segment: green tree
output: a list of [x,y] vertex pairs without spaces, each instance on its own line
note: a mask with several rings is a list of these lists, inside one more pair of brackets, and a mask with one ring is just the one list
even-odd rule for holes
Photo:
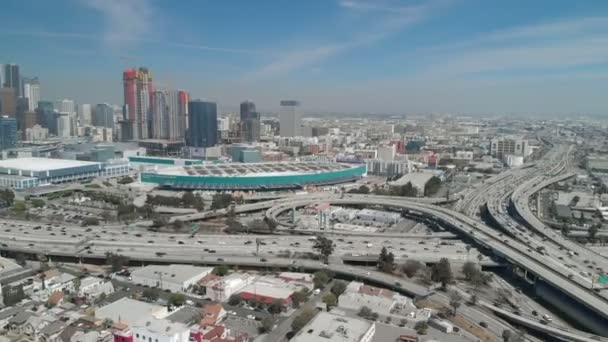
[[100,222],[98,218],[94,217],[85,217],[82,221],[81,225],[84,227],[89,226],[96,226],[100,224]]
[[21,253],[17,253],[15,256],[16,263],[22,266],[25,266],[27,260],[25,254]]
[[426,335],[428,328],[428,323],[425,321],[421,321],[415,324],[414,328],[419,335]]
[[133,183],[134,181],[134,179],[133,178],[129,176],[126,176],[121,178],[116,182],[119,184],[123,184],[121,185]]
[[314,287],[322,289],[323,288],[328,284],[331,279],[331,278],[327,272],[323,271],[318,271],[314,273],[313,278]]
[[424,191],[424,195],[427,196],[431,196],[437,193],[441,186],[441,181],[438,177],[434,176],[425,184]]
[[76,278],[73,282],[74,288],[76,293],[77,292],[80,290],[81,282],[80,278]]
[[190,191],[186,191],[182,196],[181,200],[184,207],[188,207],[189,208],[194,206],[196,200],[194,194]]
[[513,333],[511,330],[503,330],[502,334],[502,338],[504,342],[511,342],[511,338],[512,339],[514,334]]
[[263,334],[271,331],[274,325],[274,319],[270,316],[269,316],[262,319],[261,324],[259,328],[259,332]]
[[458,308],[461,304],[463,299],[459,292],[455,291],[450,291],[449,295],[448,293],[449,299],[449,303],[453,310],[451,314],[455,316]]
[[230,205],[232,201],[232,197],[230,194],[218,193],[212,197],[212,200],[211,209],[214,210],[226,208]]
[[332,307],[336,306],[338,301],[337,297],[332,293],[330,293],[323,296],[322,300],[326,305],[327,311],[330,311]]
[[338,297],[345,292],[347,286],[345,282],[338,280],[336,280],[332,286],[331,290],[330,291],[337,297]]
[[349,190],[348,193],[355,194],[368,194],[370,193],[370,189],[369,187],[365,185],[362,185],[358,188],[354,188]]
[[462,269],[463,275],[464,275],[466,280],[470,281],[479,271],[479,270],[476,264],[472,262],[467,262],[463,265]]
[[278,314],[282,312],[285,308],[281,300],[277,299],[274,299],[268,307],[268,309],[269,313],[274,314]]
[[329,261],[329,256],[333,253],[334,249],[334,246],[333,241],[323,236],[317,236],[317,237],[314,243],[313,248],[315,250],[323,257],[323,261],[327,264]]
[[173,293],[169,299],[169,304],[175,306],[181,306],[185,304],[186,298],[184,294],[179,293],[175,293],[174,295]]
[[453,275],[449,261],[447,258],[441,258],[439,262],[433,266],[431,279],[436,282],[440,282],[443,288],[445,289],[448,283],[452,282],[453,278]]
[[388,273],[392,273],[394,269],[394,256],[392,252],[389,253],[386,248],[387,247],[383,247],[379,256],[378,262],[377,264],[377,268],[383,272]]
[[22,201],[15,201],[13,204],[13,210],[17,212],[23,212],[28,209],[27,208],[26,203]]
[[424,268],[424,265],[418,261],[414,260],[407,260],[402,266],[401,270],[408,278],[412,278],[417,272],[423,268]]
[[147,288],[143,290],[142,295],[143,297],[152,302],[158,300],[158,299],[160,296],[160,292],[158,289],[152,288]]
[[229,273],[229,269],[227,265],[219,265],[214,268],[212,272],[216,275],[223,276],[227,275]]
[[314,310],[310,309],[304,309],[306,310],[302,311],[299,315],[295,317],[291,324],[292,332],[296,333],[300,330],[314,317],[316,313]]
[[306,289],[308,288],[304,288],[300,290],[295,292],[292,296],[292,305],[297,308],[299,307],[301,303],[303,303],[307,301],[310,295],[310,290]]
[[0,199],[4,200],[9,206],[13,204],[15,196],[15,194],[12,190],[8,189],[2,189],[4,190],[0,190]]
[[128,265],[130,260],[128,257],[121,255],[115,254],[110,252],[106,252],[106,263],[112,266],[111,267],[112,272],[116,272],[122,270],[124,266]]
[[230,296],[228,300],[228,304],[232,306],[236,306],[242,303],[242,299],[239,295],[235,294],[234,294]]
[[197,193],[195,196],[195,198],[193,206],[198,212],[200,212],[204,210],[204,201],[201,195]]
[[44,200],[35,198],[30,200],[30,203],[33,208],[40,208],[45,206],[45,202]]

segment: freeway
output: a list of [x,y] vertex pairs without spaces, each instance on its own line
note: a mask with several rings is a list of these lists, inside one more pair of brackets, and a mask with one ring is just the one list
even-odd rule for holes
[[[330,203],[338,205],[375,205],[416,211],[434,218],[455,229],[464,235],[468,235],[480,245],[495,252],[499,256],[516,265],[536,275],[564,293],[577,300],[601,317],[608,318],[608,301],[595,293],[589,291],[567,277],[569,273],[562,269],[557,268],[535,255],[531,255],[527,251],[528,247],[517,240],[509,240],[499,236],[497,231],[460,213],[444,208],[421,203],[408,202],[407,200],[381,199],[374,196],[353,196],[349,198],[332,200]],[[288,202],[270,209],[266,213],[268,219],[272,219],[276,221],[279,214],[294,207],[305,206],[315,201],[304,201]],[[608,334],[605,330],[602,334]]]

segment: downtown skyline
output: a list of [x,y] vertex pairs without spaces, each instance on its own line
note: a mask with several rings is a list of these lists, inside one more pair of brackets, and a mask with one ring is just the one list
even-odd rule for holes
[[[313,1],[286,6],[271,1],[260,4],[186,1],[172,7],[160,1],[135,0],[130,2],[90,0],[59,1],[49,4],[32,1],[8,0],[0,14],[0,35],[5,47],[0,54],[2,62],[20,64],[22,76],[40,78],[43,99],[73,98],[80,103],[122,103],[122,84],[116,75],[129,66],[144,65],[155,71],[155,83],[162,87],[188,89],[192,97],[217,102],[219,110],[236,112],[242,99],[252,99],[261,112],[278,112],[280,99],[293,98],[303,102],[303,112],[398,113],[518,114],[561,115],[589,114],[599,116],[608,113],[602,90],[608,80],[605,43],[608,37],[608,5],[601,1],[586,1],[583,5],[562,1],[538,1],[532,6],[519,0],[498,6],[478,1],[436,0],[414,1]],[[50,20],[61,12],[65,14],[61,22]],[[25,15],[38,20],[22,20]]]

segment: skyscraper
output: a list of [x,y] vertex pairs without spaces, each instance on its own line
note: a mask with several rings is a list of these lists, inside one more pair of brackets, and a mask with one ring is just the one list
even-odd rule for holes
[[250,101],[245,101],[240,104],[240,121],[241,139],[246,142],[254,142],[259,141],[260,135],[260,116],[258,112],[256,112],[256,108],[254,103]]
[[153,90],[151,72],[146,68],[141,67],[137,70],[133,68],[128,69],[123,72],[124,108],[124,120],[130,122],[130,124],[124,124],[123,127],[132,127],[132,131],[131,138],[136,140],[149,138],[149,124],[151,113],[150,109],[151,101],[151,94]]
[[152,98],[151,133],[151,137],[155,139],[169,139],[169,127],[170,117],[168,100],[169,96],[169,91],[157,90],[152,93]]
[[2,64],[3,72],[3,82],[2,87],[7,88],[11,88],[15,90],[15,96],[19,98],[22,94],[21,78],[19,70],[19,65],[13,64]]
[[189,147],[204,148],[215,146],[217,143],[217,105],[213,102],[206,102],[199,100],[193,100],[188,103],[189,125],[187,139],[187,144]]
[[99,127],[114,128],[114,111],[112,107],[108,104],[97,104],[95,107],[93,117],[93,126]]
[[33,78],[23,78],[23,97],[28,99],[28,107],[30,111],[34,111],[37,107],[38,103],[40,100],[40,86],[39,81],[37,77]]
[[67,99],[62,99],[64,100],[57,101],[56,105],[55,103],[55,108],[58,112],[72,114],[76,112],[76,108],[75,103],[73,100]]
[[17,116],[16,115],[16,107],[17,103],[16,91],[15,89],[8,87],[0,88],[0,115],[5,115],[13,117]]
[[57,123],[56,122],[57,132],[57,136],[62,138],[66,138],[71,136],[71,122],[69,113],[65,112],[60,112],[62,113],[57,113],[56,117]]
[[53,103],[49,101],[39,101],[36,111],[37,115],[37,122],[43,127],[48,129],[50,134],[57,135],[57,118],[58,112],[55,111]]
[[16,117],[17,123],[17,130],[21,132],[22,136],[24,136],[26,127],[26,122],[25,124],[26,119],[25,115],[29,110],[29,102],[28,98],[24,97],[21,97],[17,99],[16,111],[15,119]]
[[279,119],[279,128],[280,136],[285,137],[295,137],[301,135],[301,115],[298,110],[299,105],[299,101],[289,100],[284,100],[280,102],[281,108]]
[[91,104],[82,104],[78,106],[78,118],[80,126],[84,126],[91,125],[92,123],[92,109]]
[[16,119],[6,116],[2,116],[0,119],[0,150],[4,150],[7,149],[16,147],[17,137],[17,124]]
[[177,109],[178,116],[178,125],[176,129],[177,133],[175,140],[183,140],[186,134],[188,126],[188,111],[189,93],[183,90],[178,90],[178,111]]

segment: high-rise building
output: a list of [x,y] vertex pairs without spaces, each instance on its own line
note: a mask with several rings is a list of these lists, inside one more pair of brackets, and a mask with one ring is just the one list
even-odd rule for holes
[[15,96],[19,98],[22,94],[22,90],[21,77],[19,69],[19,65],[13,64],[2,64],[3,74],[3,80],[2,87],[7,88],[11,88],[15,90]]
[[37,77],[33,78],[23,78],[23,97],[28,99],[28,109],[33,112],[37,107],[37,105],[40,100],[40,86],[39,81]]
[[169,139],[169,127],[170,117],[168,100],[169,96],[169,92],[162,90],[157,90],[152,93],[152,99],[151,134],[152,139]]
[[99,127],[114,128],[114,111],[112,107],[108,104],[97,104],[95,107],[92,122],[93,126]]
[[16,117],[16,107],[17,103],[16,90],[9,87],[0,88],[0,115],[6,115],[12,117]]
[[29,108],[29,102],[28,98],[24,97],[21,97],[17,99],[16,111],[15,119],[16,117],[17,123],[17,130],[21,133],[20,137],[23,138],[25,134],[25,113],[28,112]]
[[279,131],[281,137],[295,137],[301,135],[301,115],[298,110],[299,105],[299,101],[289,100],[284,100],[280,102],[281,108],[279,119]]
[[72,128],[71,125],[70,114],[66,112],[61,112],[56,115],[57,121],[57,136],[62,138],[66,138],[71,136],[71,132]]
[[7,149],[16,147],[17,137],[17,122],[15,118],[7,116],[2,116],[0,119],[0,150],[4,150]]
[[177,109],[178,117],[177,119],[178,125],[176,129],[177,133],[175,140],[184,140],[188,126],[188,111],[189,93],[183,90],[179,90],[177,95],[178,99],[178,111]]
[[64,100],[57,101],[55,105],[55,108],[58,112],[63,113],[67,113],[71,114],[76,112],[75,102],[73,100],[67,99],[62,99]]
[[248,142],[254,142],[259,141],[260,135],[260,116],[258,112],[256,112],[256,108],[254,103],[250,101],[246,101],[240,104],[240,119],[241,137],[243,141]]
[[189,123],[187,138],[187,144],[189,147],[204,148],[215,146],[217,143],[217,105],[213,102],[207,102],[199,100],[193,100],[188,103]]
[[82,105],[78,105],[78,115],[79,125],[82,126],[87,126],[92,124],[92,109],[91,104],[80,104]]
[[39,101],[36,111],[37,115],[37,122],[43,127],[48,129],[50,134],[57,135],[57,118],[58,112],[55,111],[53,103],[49,101]]
[[132,131],[131,138],[136,140],[149,138],[150,119],[151,113],[150,109],[151,101],[151,94],[153,90],[151,72],[146,68],[141,67],[137,70],[133,68],[128,69],[123,72],[124,102],[124,120],[132,123],[121,125],[127,127],[132,126]]

